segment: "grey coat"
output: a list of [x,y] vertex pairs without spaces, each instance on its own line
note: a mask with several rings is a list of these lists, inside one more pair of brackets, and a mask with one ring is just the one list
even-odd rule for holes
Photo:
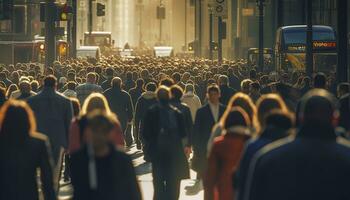
[[44,88],[39,94],[28,99],[28,103],[34,112],[36,119],[38,132],[40,132],[48,136],[52,147],[52,151],[55,162],[58,160],[60,149],[62,147],[67,149],[68,143],[68,133],[73,114],[72,109],[72,105],[70,100],[58,93],[52,88]]

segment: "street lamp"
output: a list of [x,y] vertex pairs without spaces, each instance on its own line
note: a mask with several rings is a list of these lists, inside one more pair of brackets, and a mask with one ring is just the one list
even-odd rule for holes
[[264,68],[264,57],[263,53],[264,43],[264,35],[263,31],[264,25],[264,12],[265,0],[256,0],[257,5],[259,10],[259,67],[261,72],[263,72]]

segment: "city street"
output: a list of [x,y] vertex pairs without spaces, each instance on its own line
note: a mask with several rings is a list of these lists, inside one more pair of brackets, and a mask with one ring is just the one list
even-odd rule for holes
[[[144,200],[152,200],[153,196],[152,174],[151,173],[151,164],[144,161],[142,151],[137,150],[135,146],[133,146],[127,153],[130,155],[133,160],[134,165],[137,176]],[[193,184],[193,180],[183,180],[181,183],[180,196],[179,200],[199,200],[203,199],[203,190],[201,190],[198,194],[194,195],[187,195],[186,193],[185,186]],[[60,188],[59,196],[59,200],[67,200],[71,199],[72,195],[72,188],[69,184]],[[191,178],[195,178],[195,172],[191,171]]]

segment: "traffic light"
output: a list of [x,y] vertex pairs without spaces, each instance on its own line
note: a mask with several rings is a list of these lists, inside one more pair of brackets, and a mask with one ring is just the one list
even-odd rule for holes
[[56,22],[57,21],[66,21],[68,20],[68,16],[71,12],[72,14],[72,7],[67,5],[68,4],[57,4],[56,8],[57,8]]
[[12,15],[13,7],[13,0],[0,0],[0,20],[10,20]]
[[97,3],[97,16],[105,16],[105,5],[101,3]]
[[[72,7],[67,5],[68,4],[55,3],[55,21],[67,21],[69,17],[68,16],[73,13],[73,9]],[[43,22],[45,21],[45,10],[46,4],[45,2],[41,2],[40,5],[40,21]]]

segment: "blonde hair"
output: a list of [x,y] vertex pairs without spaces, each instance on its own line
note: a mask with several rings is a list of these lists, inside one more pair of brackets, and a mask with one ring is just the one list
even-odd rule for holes
[[258,119],[258,121],[259,123],[262,128],[265,124],[265,117],[273,110],[280,110],[283,112],[289,112],[287,107],[283,99],[277,94],[272,93],[270,94],[263,95],[258,99],[257,103]]
[[[226,109],[224,115],[226,115],[235,107],[240,107],[248,114],[252,127],[256,130],[260,129],[257,121],[257,112],[256,107],[252,100],[251,99],[247,94],[240,92],[239,92],[230,98],[230,99]],[[222,117],[220,120],[221,125],[222,124],[223,124],[222,120],[224,119]]]
[[110,109],[109,105],[105,96],[99,93],[93,93],[89,95],[82,106],[81,115],[85,115],[95,110],[99,110],[103,111],[108,115],[112,113]]

